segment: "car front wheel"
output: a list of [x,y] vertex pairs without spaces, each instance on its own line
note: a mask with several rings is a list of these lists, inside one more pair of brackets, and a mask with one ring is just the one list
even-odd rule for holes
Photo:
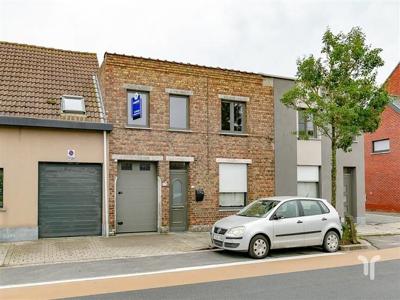
[[338,251],[339,247],[339,235],[334,231],[328,231],[324,238],[323,247],[325,251],[330,252],[334,252]]
[[265,258],[268,254],[270,247],[268,240],[262,235],[257,235],[252,238],[252,239],[249,246],[249,255],[253,258],[260,259]]

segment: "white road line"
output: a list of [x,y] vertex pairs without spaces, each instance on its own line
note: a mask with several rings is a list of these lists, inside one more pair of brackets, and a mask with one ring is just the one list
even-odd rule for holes
[[260,260],[244,261],[228,263],[207,265],[191,267],[187,267],[170,269],[165,270],[135,273],[102,276],[72,279],[64,280],[50,281],[34,283],[30,283],[10,285],[0,286],[0,290],[7,289],[39,286],[61,284],[66,283],[79,282],[100,280],[133,277],[145,276],[152,275],[170,273],[199,270],[220,268],[233,266],[257,264],[278,261],[292,260],[324,256],[333,256],[342,255],[346,253],[340,252],[335,253],[326,253],[305,255],[301,255],[290,257],[285,257]]

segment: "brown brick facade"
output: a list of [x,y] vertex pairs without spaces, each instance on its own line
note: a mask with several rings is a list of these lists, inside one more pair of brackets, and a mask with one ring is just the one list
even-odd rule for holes
[[[273,89],[271,85],[263,80],[262,76],[257,74],[226,70],[112,54],[106,54],[99,74],[108,120],[114,127],[109,139],[110,156],[109,181],[109,205],[111,229],[115,229],[115,180],[117,173],[117,162],[112,159],[112,155],[149,155],[162,156],[163,160],[158,162],[158,175],[164,184],[161,188],[162,210],[162,228],[167,229],[169,225],[169,164],[165,156],[183,156],[194,157],[194,161],[189,163],[188,204],[188,220],[189,230],[205,229],[218,219],[233,213],[219,210],[219,183],[217,158],[251,159],[252,163],[248,165],[248,190],[247,199],[252,200],[258,197],[274,195],[274,138]],[[246,134],[241,136],[220,134],[221,120],[221,103],[220,94],[249,97],[246,107]],[[149,94],[150,104],[150,129],[139,129],[127,128],[127,93],[126,84],[143,85],[152,88]],[[169,131],[169,95],[165,89],[189,90],[194,94],[189,97],[189,113],[190,127],[188,132]],[[195,202],[195,191],[194,187],[203,187],[205,192],[205,199],[201,202]]]

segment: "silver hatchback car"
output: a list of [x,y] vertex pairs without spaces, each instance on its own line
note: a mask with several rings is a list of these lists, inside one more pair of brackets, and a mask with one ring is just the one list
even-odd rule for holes
[[237,251],[248,252],[251,257],[256,258],[263,258],[267,256],[270,249],[312,246],[322,246],[326,252],[334,252],[338,250],[339,246],[339,242],[342,235],[342,228],[339,215],[333,206],[324,199],[301,197],[280,197],[258,199],[242,209],[237,214],[221,219],[215,223],[210,234],[212,243],[216,247],[228,250]]

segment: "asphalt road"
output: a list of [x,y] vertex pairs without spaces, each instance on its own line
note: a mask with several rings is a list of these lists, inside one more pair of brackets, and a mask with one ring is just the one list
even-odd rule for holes
[[341,299],[399,299],[400,291],[400,260],[390,260],[392,261],[378,262],[375,266],[375,277],[372,281],[368,276],[364,276],[362,265],[282,274],[241,279],[212,282],[200,284],[194,284],[129,292],[123,292],[76,298],[71,299],[172,299],[247,299]]
[[[106,276],[146,272],[151,272],[178,268],[230,263],[238,262],[253,261],[247,254],[224,251],[197,251],[188,253],[175,255],[168,255],[148,257],[105,260],[85,262],[65,263],[44,265],[13,267],[6,267],[0,268],[0,286],[31,283],[36,283],[50,281],[76,279],[100,276]],[[308,248],[285,249],[272,251],[266,259],[282,258],[305,255],[321,254],[324,253],[319,247],[310,247]]]

